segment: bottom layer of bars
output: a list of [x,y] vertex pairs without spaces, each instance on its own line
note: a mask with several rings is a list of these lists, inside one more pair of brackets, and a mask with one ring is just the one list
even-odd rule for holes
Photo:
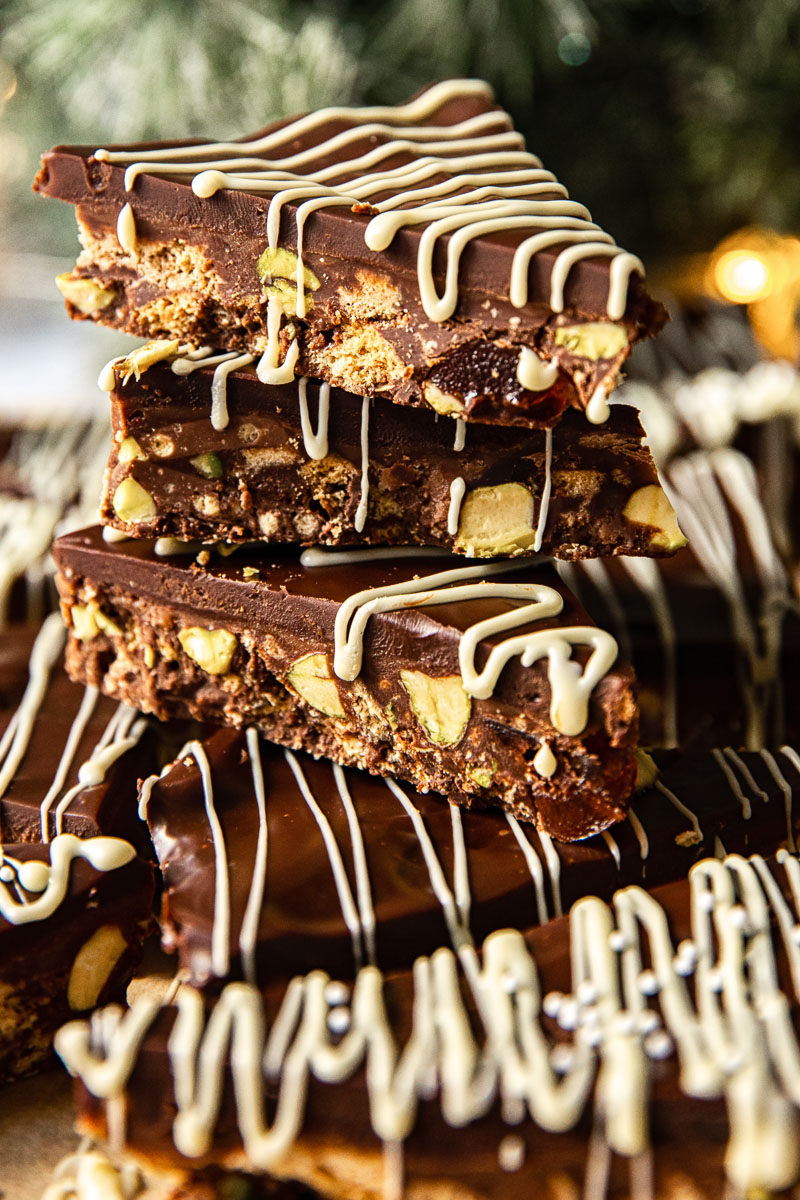
[[498,931],[478,949],[443,950],[392,976],[366,966],[350,988],[318,971],[262,993],[248,984],[229,984],[214,1003],[188,987],[163,1006],[138,1002],[120,1018],[71,1023],[58,1035],[57,1050],[78,1079],[82,1131],[103,1137],[112,1123],[130,1155],[176,1179],[209,1164],[301,1181],[330,1200],[382,1200],[386,1195],[418,1200],[578,1196],[723,1196],[784,1193],[800,1179],[797,1012],[800,860],[783,852],[774,859],[704,859],[685,880],[648,893],[635,886],[617,892],[611,904],[590,896],[575,904],[569,917],[530,932]]

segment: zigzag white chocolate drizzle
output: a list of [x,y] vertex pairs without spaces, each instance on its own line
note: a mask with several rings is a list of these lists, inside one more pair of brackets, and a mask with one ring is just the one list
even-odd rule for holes
[[[519,655],[525,668],[542,658],[548,659],[548,676],[551,692],[550,718],[556,730],[570,737],[578,734],[586,727],[590,693],[611,668],[618,654],[615,640],[606,631],[590,626],[565,626],[520,634],[493,646],[481,671],[475,667],[477,649],[482,640],[535,621],[558,615],[564,607],[561,593],[545,585],[488,582],[480,577],[519,569],[526,564],[499,562],[473,567],[463,567],[356,593],[340,605],[335,622],[334,671],[341,679],[354,680],[361,671],[364,630],[371,614],[492,597],[529,601],[525,605],[472,625],[462,634],[459,645],[459,666],[465,689],[474,698],[485,699],[491,696],[504,666],[511,658]],[[570,656],[573,645],[590,646],[591,655],[582,670]]]
[[[459,1127],[482,1118],[500,1096],[510,1117],[526,1117],[550,1133],[567,1132],[592,1105],[599,1163],[608,1153],[643,1162],[649,1151],[648,1099],[653,1061],[675,1056],[679,1086],[685,1097],[725,1100],[730,1123],[725,1169],[735,1189],[777,1191],[793,1186],[800,1174],[800,1049],[791,1016],[800,991],[798,920],[800,861],[784,853],[777,857],[795,907],[791,909],[766,862],[758,856],[703,860],[690,871],[692,937],[675,946],[664,910],[653,896],[635,886],[617,892],[611,905],[591,896],[576,902],[570,914],[571,992],[542,995],[535,961],[520,934],[509,930],[493,933],[484,944],[482,960],[467,946],[458,958],[447,948],[415,963],[412,1030],[403,1048],[398,1046],[386,1005],[385,982],[377,967],[363,967],[353,987],[347,1033],[333,1033],[328,1020],[334,996],[325,973],[317,970],[289,984],[281,1009],[267,1030],[259,992],[247,984],[229,984],[207,1018],[201,994],[186,988],[177,994],[177,1016],[168,1044],[177,1110],[172,1133],[176,1149],[191,1159],[210,1150],[228,1066],[234,1078],[238,1127],[250,1165],[266,1172],[280,1164],[302,1133],[307,1085],[314,1078],[341,1085],[368,1064],[365,1078],[372,1130],[381,1141],[398,1144],[412,1132],[420,1100],[436,1095],[445,1121]],[[56,1037],[57,1052],[93,1095],[108,1101],[121,1096],[160,1005],[145,997],[123,1015],[117,1009],[65,1026]],[[790,968],[789,991],[779,989],[773,929]],[[267,1083],[278,1088],[273,1123],[265,1124],[264,1101]],[[557,1021],[563,1032],[556,1055],[544,1018]],[[468,1016],[464,991],[470,995],[476,1015]]]
[[103,836],[82,839],[70,834],[60,834],[50,842],[50,861],[28,859],[20,860],[4,853],[0,846],[0,916],[15,926],[45,920],[53,915],[67,894],[71,865],[76,858],[83,858],[97,870],[107,872],[123,866],[132,861],[136,853],[132,844],[120,838]]
[[[432,117],[440,106],[459,97],[479,96],[492,100],[491,88],[479,81],[453,80],[434,85],[411,103],[398,107],[330,108],[304,116],[274,132],[248,142],[226,142],[131,152],[96,150],[96,160],[129,165],[125,173],[125,189],[132,192],[139,174],[191,175],[194,194],[206,199],[222,188],[271,194],[267,222],[268,245],[277,248],[283,206],[295,203],[297,314],[302,319],[306,312],[303,272],[303,234],[307,216],[323,208],[370,204],[377,212],[364,227],[365,246],[376,253],[388,249],[400,229],[425,224],[418,248],[417,270],[421,302],[429,319],[448,320],[457,307],[459,262],[464,249],[476,237],[510,230],[537,229],[515,250],[509,283],[510,302],[519,309],[528,303],[528,270],[533,256],[547,247],[560,246],[551,270],[550,305],[556,313],[564,309],[564,287],[573,264],[585,257],[611,257],[607,312],[612,321],[624,316],[630,274],[644,270],[640,259],[621,250],[591,218],[587,208],[569,200],[567,190],[527,151],[504,111],[490,111],[453,125],[417,124]],[[300,351],[293,339],[280,365],[278,339],[282,310],[271,298],[267,307],[268,344],[257,371],[262,382],[277,383],[290,380]],[[553,384],[557,364],[536,365],[530,350],[521,351],[519,382],[538,391]],[[333,120],[353,122],[352,126],[304,151],[286,154],[294,139]],[[434,248],[441,237],[447,237],[445,290],[439,296],[433,274]],[[346,146],[376,136],[390,139],[366,153],[346,158]],[[401,152],[416,156],[410,163],[389,169],[379,166]],[[335,153],[339,161],[325,167],[316,166]],[[593,421],[608,416],[595,405]]]

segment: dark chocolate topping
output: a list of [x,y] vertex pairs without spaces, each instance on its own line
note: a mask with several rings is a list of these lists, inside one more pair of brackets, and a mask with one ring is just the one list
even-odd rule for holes
[[[792,838],[800,820],[800,808],[786,810],[783,786],[800,792],[800,774],[783,754],[774,759],[784,780],[777,781],[764,757],[755,753],[661,753],[659,783],[636,794],[630,819],[607,834],[576,843],[543,844],[536,833],[492,812],[451,813],[444,798],[403,789],[425,830],[421,840],[408,813],[384,781],[349,769],[341,775],[356,816],[351,825],[332,765],[300,754],[295,761],[339,848],[332,857],[312,808],[304,797],[283,751],[261,740],[259,753],[266,801],[265,881],[254,950],[255,978],[261,984],[305,971],[311,963],[338,978],[351,978],[358,963],[370,957],[370,929],[375,931],[375,960],[384,971],[410,965],[414,958],[465,937],[479,943],[494,929],[506,926],[521,929],[557,916],[586,893],[610,898],[616,888],[637,882],[651,887],[683,877],[693,863],[722,844],[729,853],[763,853]],[[199,768],[194,755],[175,764],[150,792],[148,820],[165,882],[162,927],[166,948],[177,949],[193,983],[201,987],[213,979],[212,942],[215,923],[223,918],[215,896],[215,846]],[[222,729],[203,743],[212,784],[210,801],[222,832],[231,915],[226,925],[232,975],[242,977],[240,942],[245,911],[255,892],[261,824],[252,763],[244,734]],[[347,880],[345,901],[333,875],[339,860]],[[361,844],[366,862],[367,889],[356,868]],[[466,884],[456,868],[465,854]],[[443,894],[435,862],[440,865],[445,885]],[[355,952],[352,921],[357,909]]]

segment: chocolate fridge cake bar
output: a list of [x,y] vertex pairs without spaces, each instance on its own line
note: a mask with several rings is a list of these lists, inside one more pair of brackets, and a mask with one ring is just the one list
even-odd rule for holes
[[317,970],[265,991],[237,982],[227,986],[210,1012],[205,995],[186,988],[171,1006],[135,1005],[117,1022],[72,1022],[58,1034],[58,1051],[79,1082],[80,1129],[97,1137],[124,1102],[126,1151],[151,1166],[187,1174],[209,1163],[301,1180],[331,1200],[377,1200],[389,1193],[428,1200],[512,1200],[601,1195],[615,1200],[644,1194],[674,1200],[691,1196],[788,1196],[799,1178],[797,1072],[797,940],[799,859],[784,853],[772,858],[730,856],[700,860],[685,879],[647,892],[636,886],[617,891],[610,903],[591,895],[576,902],[569,917],[526,932],[501,930],[457,955],[445,947],[401,973],[363,968],[351,989]]
[[66,663],[73,677],[162,718],[185,716],[236,726],[255,725],[273,740],[379,774],[396,774],[423,790],[431,788],[469,805],[499,804],[551,834],[569,840],[594,833],[623,818],[634,783],[637,718],[630,668],[618,663],[615,639],[589,621],[549,564],[510,560],[464,566],[452,557],[393,549],[340,552],[271,547],[224,558],[204,552],[205,567],[185,557],[159,558],[154,542],[141,539],[107,544],[98,528],[59,539],[54,545],[63,610],[71,631]]
[[46,154],[34,188],[75,205],[84,249],[75,270],[58,281],[70,313],[148,337],[168,337],[231,351],[221,369],[258,358],[257,376],[265,383],[286,383],[296,373],[313,376],[358,395],[380,394],[460,419],[548,427],[571,405],[599,423],[608,417],[607,399],[633,341],[660,329],[665,312],[645,291],[640,260],[620,249],[526,148],[484,82],[453,79],[433,86],[404,106],[360,109],[329,109],[272,125],[248,140],[219,143],[177,142],[106,148],[61,146]]
[[362,964],[375,963],[384,970],[411,967],[414,959],[449,943],[457,949],[479,943],[495,929],[545,924],[587,893],[609,899],[618,887],[635,883],[653,886],[684,877],[693,863],[722,844],[729,853],[771,852],[782,843],[792,846],[800,818],[800,758],[789,748],[772,756],[721,749],[705,753],[661,753],[651,762],[626,819],[612,831],[578,842],[558,844],[500,812],[464,812],[441,797],[275,747],[255,733],[221,729],[201,742],[189,742],[171,768],[143,784],[142,802],[164,879],[161,925],[164,949],[177,952],[184,977],[195,986],[213,989],[235,977],[261,986],[305,972],[311,964],[340,980],[352,979]]
[[[130,535],[232,542],[259,540],[335,546],[350,543],[436,545],[475,557],[545,553],[567,559],[606,554],[663,555],[684,542],[658,480],[634,409],[615,405],[609,423],[598,429],[573,410],[565,414],[556,431],[521,431],[509,442],[507,429],[488,426],[471,430],[455,445],[452,424],[420,411],[402,410],[382,398],[358,398],[305,379],[275,386],[261,385],[251,367],[231,373],[224,402],[214,386],[214,369],[171,350],[168,343],[151,343],[115,364],[112,397],[114,442],[106,476],[101,518]],[[165,351],[167,359],[142,368]]]

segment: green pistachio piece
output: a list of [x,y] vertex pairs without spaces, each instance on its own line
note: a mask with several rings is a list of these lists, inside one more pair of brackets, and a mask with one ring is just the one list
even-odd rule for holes
[[190,459],[191,464],[197,471],[202,476],[207,479],[221,479],[224,475],[224,468],[221,460],[215,452],[206,452]]
[[[297,280],[298,256],[287,249],[279,247],[273,248],[268,247],[262,253],[257,262],[257,273],[263,285],[271,285],[279,281],[292,281],[296,286]],[[320,281],[307,267],[303,265],[303,285],[306,290],[315,291],[320,287]]]
[[296,661],[288,673],[288,681],[297,693],[311,706],[326,715],[335,718],[343,718],[346,714],[341,702],[337,683],[332,679],[326,655],[320,652],[307,655]]
[[433,677],[419,671],[400,670],[401,683],[409,695],[412,710],[431,741],[440,745],[453,745],[461,739],[471,715],[471,700],[465,689],[460,675]]
[[233,656],[238,645],[238,637],[224,629],[205,629],[201,627],[188,627],[179,631],[178,639],[184,652],[204,670],[213,675],[223,675],[229,670]]
[[118,451],[118,461],[122,464],[137,460],[146,460],[147,456],[135,438],[128,436],[120,443]]
[[121,521],[134,524],[151,521],[157,516],[157,507],[150,493],[136,480],[132,478],[126,478],[119,484],[114,493],[112,504],[114,511]]

